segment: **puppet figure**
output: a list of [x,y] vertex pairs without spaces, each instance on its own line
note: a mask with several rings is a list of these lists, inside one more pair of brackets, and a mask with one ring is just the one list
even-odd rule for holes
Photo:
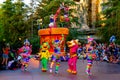
[[67,44],[69,48],[70,60],[69,58],[68,63],[69,69],[68,67],[67,72],[74,74],[77,74],[76,66],[77,60],[77,54],[78,44],[78,40],[70,40],[72,41],[68,41]]
[[40,57],[42,67],[41,71],[42,69],[42,72],[46,72],[48,70],[47,65],[48,67],[48,61],[50,57],[50,54],[48,48],[49,50],[49,44],[46,42],[44,42],[41,47],[39,55]]
[[56,27],[56,24],[55,19],[53,14],[50,15],[50,20],[49,27],[51,28]]

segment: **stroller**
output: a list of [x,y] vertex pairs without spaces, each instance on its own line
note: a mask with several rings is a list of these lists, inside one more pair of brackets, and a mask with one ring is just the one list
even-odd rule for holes
[[22,65],[20,59],[20,57],[16,55],[16,52],[12,51],[10,51],[9,56],[8,66],[7,64],[8,69],[13,70],[15,70],[22,67],[20,66]]

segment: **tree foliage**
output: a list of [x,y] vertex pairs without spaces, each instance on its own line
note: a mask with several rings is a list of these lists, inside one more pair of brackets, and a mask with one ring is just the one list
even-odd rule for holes
[[[29,36],[28,33],[30,33],[30,29],[28,28],[30,28],[27,23],[26,17],[27,13],[27,9],[25,5],[22,1],[23,0],[17,0],[17,1],[13,3],[12,0],[7,0],[2,4],[0,10],[1,8],[0,17],[0,27],[2,30],[1,34],[2,34],[1,40],[2,39],[6,39],[7,42],[11,43],[11,44],[13,47],[17,45],[19,45],[18,42],[20,41],[17,41],[21,39],[19,38],[24,39],[25,39],[25,37]],[[13,45],[14,43],[14,46]]]
[[103,41],[109,41],[109,38],[113,35],[115,35],[117,39],[117,42],[120,42],[120,34],[119,36],[120,28],[120,14],[119,16],[120,10],[120,0],[108,0],[108,2],[102,4],[103,6],[103,10],[101,14],[105,16],[104,17],[101,21],[98,22],[101,24],[105,24],[105,25],[101,27],[98,33],[98,35],[100,35],[102,37]]

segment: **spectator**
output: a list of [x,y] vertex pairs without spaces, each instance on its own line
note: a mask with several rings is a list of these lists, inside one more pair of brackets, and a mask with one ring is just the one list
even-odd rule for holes
[[2,58],[3,56],[2,65],[4,65],[4,63],[7,68],[8,56],[10,48],[10,47],[9,43],[8,43],[4,45],[2,49],[3,53]]

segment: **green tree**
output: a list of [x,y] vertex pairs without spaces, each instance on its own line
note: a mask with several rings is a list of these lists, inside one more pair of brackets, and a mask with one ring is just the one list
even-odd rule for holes
[[69,30],[69,34],[67,38],[67,41],[74,39],[77,39],[79,34],[79,31],[78,33],[77,28],[70,28]]
[[[3,32],[2,23],[0,23],[0,40],[2,40]],[[0,11],[0,19],[1,17],[2,12],[1,14],[1,8]]]
[[120,34],[119,36],[120,28],[120,14],[119,16],[120,10],[120,1],[118,0],[109,0],[109,1],[103,4],[102,3],[103,7],[102,15],[104,15],[104,16],[103,20],[99,21],[99,24],[105,24],[105,25],[101,27],[98,33],[98,35],[100,35],[101,36],[103,41],[109,41],[109,38],[113,35],[115,35],[117,39],[117,42],[120,42]]
[[16,46],[20,44],[18,42],[22,43],[23,42],[19,41],[21,37],[22,40],[29,36],[28,34],[30,33],[30,29],[28,28],[30,28],[27,22],[27,16],[26,18],[27,14],[27,6],[21,1],[23,0],[17,0],[17,1],[13,3],[12,0],[6,0],[1,6],[0,20],[1,28],[3,29],[1,34],[3,35],[2,38],[4,38],[8,41],[6,42],[10,42],[13,47],[18,47]]

